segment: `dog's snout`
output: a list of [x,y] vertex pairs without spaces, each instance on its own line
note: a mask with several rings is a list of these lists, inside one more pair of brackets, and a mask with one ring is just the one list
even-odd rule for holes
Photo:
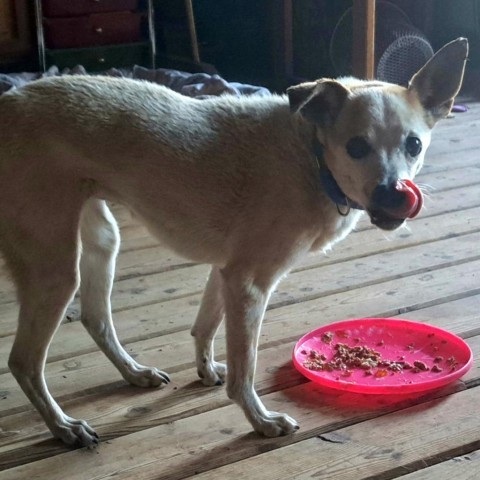
[[382,214],[383,216],[387,215],[393,218],[400,219],[413,218],[419,213],[423,205],[423,197],[421,192],[417,185],[410,180],[404,179],[389,183],[380,184],[374,189],[371,199],[370,211]]
[[406,202],[406,198],[404,192],[398,190],[397,186],[397,182],[392,182],[387,184],[379,184],[374,190],[372,194],[371,198],[372,208],[388,211],[400,209],[404,204]]

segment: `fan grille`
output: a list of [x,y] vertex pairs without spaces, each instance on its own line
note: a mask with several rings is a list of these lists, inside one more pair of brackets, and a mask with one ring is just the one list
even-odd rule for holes
[[[407,15],[397,7],[389,2],[380,0],[377,7],[375,53],[376,79],[407,86],[409,79],[433,56],[433,49],[424,34],[413,26]],[[330,54],[332,63],[338,75],[351,75],[352,14],[352,8],[348,8],[340,19],[332,35],[330,46]]]
[[377,79],[385,81],[395,83],[406,86],[413,74],[419,70],[432,56],[434,52],[428,41],[421,35],[414,33],[404,33],[390,43],[379,57],[377,65]]

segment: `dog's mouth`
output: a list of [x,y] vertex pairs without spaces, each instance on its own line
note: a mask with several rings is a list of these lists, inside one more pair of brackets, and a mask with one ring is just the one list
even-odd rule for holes
[[376,210],[370,211],[369,209],[368,213],[370,217],[371,223],[380,229],[388,231],[392,231],[400,227],[405,222],[406,218],[400,218],[391,216],[386,213],[382,211]]
[[389,185],[380,184],[374,191],[370,207],[368,211],[372,224],[384,230],[394,230],[401,226],[407,218],[413,218],[417,216],[422,208],[423,204],[423,196],[418,186],[410,180],[399,180]]

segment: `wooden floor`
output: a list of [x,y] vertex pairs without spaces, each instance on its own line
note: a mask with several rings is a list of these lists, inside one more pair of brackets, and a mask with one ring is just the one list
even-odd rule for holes
[[[299,421],[302,428],[294,435],[270,440],[254,434],[240,410],[227,399],[224,387],[204,388],[197,379],[189,328],[196,314],[208,267],[189,264],[165,251],[121,209],[114,209],[122,226],[123,240],[113,298],[117,329],[121,340],[140,362],[157,366],[171,373],[172,383],[163,389],[144,390],[126,385],[79,324],[77,303],[73,304],[51,347],[47,367],[48,385],[64,409],[72,416],[87,419],[104,440],[96,450],[69,450],[54,440],[9,373],[7,359],[15,330],[17,309],[12,288],[4,272],[0,276],[0,479],[169,479],[318,479],[351,480],[371,479],[480,479],[480,162],[480,104],[469,104],[470,110],[442,122],[436,130],[425,167],[418,181],[432,186],[424,211],[403,230],[387,235],[363,221],[359,229],[327,256],[306,258],[278,288],[271,301],[262,332],[257,373],[257,388],[268,408],[289,413]],[[291,352],[296,339],[307,331],[330,322],[364,316],[397,316],[427,322],[450,330],[464,338],[474,351],[475,365],[463,379],[442,390],[413,398],[370,398],[348,394],[324,393],[298,374],[291,365]],[[216,349],[218,359],[226,357],[222,331]]]

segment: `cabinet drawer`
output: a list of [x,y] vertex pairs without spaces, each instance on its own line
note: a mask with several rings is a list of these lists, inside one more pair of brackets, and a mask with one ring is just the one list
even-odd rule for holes
[[137,43],[137,44],[79,49],[49,50],[46,53],[48,66],[55,65],[61,69],[66,67],[72,68],[78,65],[84,66],[88,72],[102,71],[111,68],[130,68],[136,65],[151,66],[150,51],[148,43]]
[[134,10],[138,7],[138,0],[43,0],[42,4],[43,8],[43,15],[49,17],[64,17],[89,14],[92,13]]
[[44,20],[46,46],[49,48],[67,48],[135,42],[141,40],[141,14],[129,12],[115,12],[111,13],[93,14],[86,16],[82,16],[67,18],[48,18]]

